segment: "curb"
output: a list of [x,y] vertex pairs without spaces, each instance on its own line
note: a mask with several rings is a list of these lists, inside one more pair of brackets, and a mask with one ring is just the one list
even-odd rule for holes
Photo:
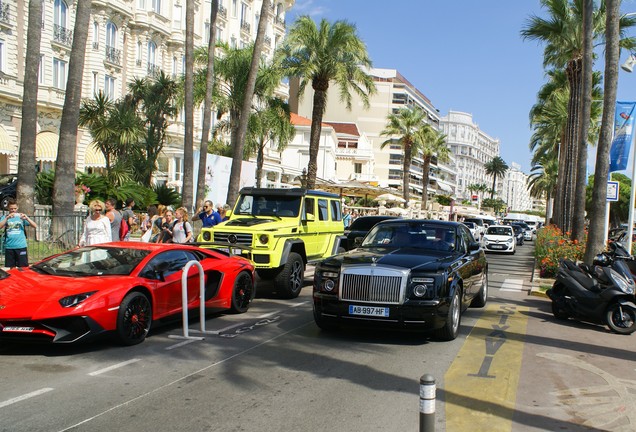
[[552,286],[554,282],[554,278],[534,278],[530,290],[529,295],[537,297],[548,298],[547,294],[538,288],[542,285],[547,285]]

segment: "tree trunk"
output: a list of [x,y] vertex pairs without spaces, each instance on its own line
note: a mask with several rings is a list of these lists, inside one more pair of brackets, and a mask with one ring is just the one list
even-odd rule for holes
[[206,75],[206,91],[204,99],[204,105],[203,122],[199,156],[198,175],[196,199],[196,207],[201,208],[205,198],[206,173],[208,146],[211,124],[212,97],[214,82],[215,42],[215,32],[217,16],[218,12],[219,0],[212,0],[211,4],[210,23],[210,37],[208,43],[208,59]]
[[75,4],[76,10],[72,47],[69,64],[69,70],[65,93],[65,98],[60,127],[59,143],[55,169],[55,176],[53,192],[53,214],[58,217],[54,218],[53,235],[58,236],[70,228],[71,218],[62,218],[58,216],[68,216],[73,214],[75,202],[74,195],[75,172],[76,164],[77,135],[85,54],[91,10],[91,2],[79,1]]
[[309,159],[307,169],[306,183],[305,188],[314,190],[317,176],[317,161],[320,143],[322,120],[326,105],[326,95],[329,83],[317,80],[311,84],[314,89],[314,93],[312,113],[312,119],[310,133]]
[[42,11],[43,2],[37,1],[29,1],[29,10],[24,82],[23,91],[22,118],[20,136],[20,148],[18,164],[18,184],[16,193],[19,207],[21,211],[32,216],[34,212],[34,186],[36,182],[35,156],[36,152],[36,139],[38,119],[37,103],[38,83],[38,74],[40,58]]
[[244,142],[252,106],[252,102],[257,74],[258,72],[267,24],[270,16],[271,8],[271,0],[263,0],[253,52],[250,69],[248,74],[237,134],[237,138],[233,152],[232,164],[228,188],[227,203],[234,204],[238,196],[243,156]]
[[594,8],[593,0],[584,0],[582,4],[583,10],[583,56],[582,67],[580,109],[577,144],[578,148],[578,153],[575,189],[575,196],[573,204],[573,219],[571,239],[583,242],[585,233],[585,213],[587,168],[587,153],[588,134],[591,116],[593,61],[593,12]]
[[[404,145],[403,170],[403,199],[405,200],[405,204],[409,202],[410,188],[410,169],[412,158],[412,142],[405,142]],[[424,186],[424,191],[423,196],[426,192],[426,186]]]
[[574,202],[576,198],[575,191],[577,170],[578,152],[578,127],[580,114],[580,104],[578,103],[581,93],[581,78],[582,58],[569,61],[567,66],[566,72],[570,86],[570,95],[568,105],[568,111],[569,115],[566,127],[566,138],[562,149],[565,153],[564,157],[565,165],[563,171],[559,171],[559,176],[563,176],[563,181],[560,200],[560,204],[561,214],[557,224],[564,233],[570,233],[572,229],[574,208]]
[[619,30],[620,0],[606,0],[606,34],[604,86],[604,106],[596,159],[594,182],[590,214],[590,223],[584,261],[591,264],[594,256],[603,249],[605,236],[605,220],[607,201],[607,188],[605,179],[608,179],[609,163],[609,155],[613,132],[614,113],[616,104],[619,56],[620,52],[619,44],[620,36]]
[[423,184],[422,205],[422,209],[426,209],[428,198],[428,186],[430,175],[430,163],[431,159],[427,156],[423,161],[423,168],[422,166],[423,174]]
[[493,174],[493,184],[490,193],[490,199],[492,200],[494,197],[494,195],[496,187],[497,173]]
[[184,162],[182,190],[182,204],[189,212],[193,210],[193,168],[194,122],[193,113],[194,109],[193,94],[193,75],[194,53],[194,18],[195,0],[186,0],[186,21],[185,64],[184,102],[185,118],[184,145]]
[[264,149],[265,143],[262,138],[258,145],[257,151],[256,170],[256,187],[261,188],[261,183],[264,161]]

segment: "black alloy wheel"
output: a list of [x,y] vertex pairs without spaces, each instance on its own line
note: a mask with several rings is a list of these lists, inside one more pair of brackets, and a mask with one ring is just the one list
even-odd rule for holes
[[120,342],[125,345],[134,345],[142,342],[146,337],[150,329],[152,321],[152,305],[148,298],[145,294],[138,292],[131,292],[125,296],[118,311],[117,330],[117,334]]
[[254,283],[249,273],[243,271],[236,277],[232,293],[231,310],[234,313],[243,313],[247,311],[251,302],[253,299],[255,294]]

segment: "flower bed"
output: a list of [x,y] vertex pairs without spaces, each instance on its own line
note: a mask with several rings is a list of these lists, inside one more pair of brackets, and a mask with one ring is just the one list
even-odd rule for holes
[[560,259],[567,258],[576,261],[582,259],[584,254],[585,242],[580,243],[575,240],[573,241],[569,239],[569,233],[563,234],[560,229],[553,225],[549,225],[537,231],[537,237],[535,247],[535,259],[538,264],[540,277],[550,278],[555,276],[558,270]]

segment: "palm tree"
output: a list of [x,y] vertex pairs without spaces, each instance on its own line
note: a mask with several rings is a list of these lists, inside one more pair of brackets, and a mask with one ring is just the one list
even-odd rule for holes
[[270,98],[267,102],[267,106],[258,110],[250,116],[246,139],[246,148],[251,153],[256,152],[257,156],[256,179],[256,187],[261,187],[262,173],[264,161],[264,153],[265,145],[270,141],[278,151],[284,150],[295,134],[295,128],[291,123],[289,105],[279,98]]
[[208,143],[210,138],[211,120],[212,101],[214,85],[214,77],[215,45],[216,47],[215,36],[216,23],[218,12],[219,0],[212,0],[211,4],[210,21],[210,31],[207,50],[207,65],[205,75],[205,94],[203,104],[203,119],[201,140],[200,144],[196,201],[196,208],[200,208],[205,198],[205,181],[208,147]]
[[[188,211],[192,209],[193,205],[193,164],[194,126],[193,79],[194,51],[194,18],[195,0],[186,0],[185,60],[184,101],[184,112],[185,116],[184,133],[184,160],[182,196],[182,204]],[[212,34],[213,29],[209,28]]]
[[[606,0],[607,14],[605,60],[605,70],[604,107],[609,108],[603,110],[600,134],[598,144],[595,171],[595,179],[607,179],[609,169],[609,154],[613,132],[614,110],[616,103],[618,72],[618,61],[621,45],[629,47],[631,39],[620,39],[621,29],[633,26],[636,22],[636,17],[619,17],[620,0]],[[606,200],[607,194],[605,181],[594,181],[592,200],[590,208],[590,221],[584,262],[591,263],[595,254],[602,249],[605,238],[605,209],[608,204]]]
[[438,162],[444,163],[449,161],[451,152],[447,146],[446,135],[435,129],[426,123],[418,132],[418,139],[422,144],[420,147],[421,155],[423,159],[423,185],[422,208],[426,208],[428,195],[427,188],[429,180],[431,162],[435,156]]
[[307,169],[307,188],[314,188],[317,172],[317,161],[323,116],[326,108],[327,93],[332,80],[340,91],[340,98],[346,105],[347,109],[351,109],[352,91],[360,96],[364,105],[368,108],[368,96],[376,91],[372,78],[364,69],[372,66],[364,42],[357,36],[356,26],[345,21],[337,21],[332,24],[323,18],[319,26],[308,16],[302,16],[294,23],[277,55],[288,76],[300,78],[298,94],[302,96],[309,82],[314,90],[311,128],[310,133],[309,161]]
[[155,169],[157,160],[165,142],[166,132],[168,125],[168,119],[175,116],[177,112],[176,104],[178,92],[178,84],[162,71],[153,78],[146,78],[136,79],[128,85],[129,93],[125,98],[123,103],[130,104],[145,121],[144,150],[138,155],[133,155],[136,166],[135,177],[137,181],[149,187],[151,186],[152,175]]
[[106,163],[106,177],[111,185],[116,187],[131,179],[133,170],[129,169],[131,157],[130,156],[141,152],[140,144],[144,135],[144,124],[132,106],[123,100],[112,102],[101,91],[92,99],[83,100],[80,108],[79,125],[89,130],[95,146],[104,156]]
[[238,124],[236,141],[234,143],[232,163],[226,203],[234,203],[238,197],[243,156],[244,139],[246,134],[249,117],[251,112],[257,77],[261,60],[261,54],[263,46],[267,23],[271,11],[270,0],[263,0],[262,3],[257,33],[252,53],[252,57],[246,83]]
[[[380,132],[380,136],[391,137],[381,144],[381,149],[392,144],[398,144],[402,146],[403,152],[402,167],[403,177],[403,197],[406,203],[409,201],[410,184],[410,176],[409,174],[413,155],[417,155],[422,146],[423,141],[422,136],[422,129],[425,125],[426,113],[418,107],[405,107],[400,109],[397,113],[392,113],[387,116],[387,123],[384,129]],[[424,195],[426,192],[426,185],[424,185]]]
[[[73,214],[75,201],[74,196],[75,170],[77,139],[77,129],[81,99],[82,80],[91,9],[91,2],[77,2],[73,36],[72,49],[70,57],[68,74],[65,93],[65,98],[60,125],[60,132],[57,157],[55,167],[55,177],[53,191],[53,214],[58,216]],[[62,218],[54,218],[53,234],[59,236],[68,229]]]
[[43,3],[39,1],[30,1],[29,8],[26,55],[23,90],[22,117],[20,136],[20,149],[18,165],[18,182],[16,194],[19,206],[26,214],[34,214],[34,199],[35,194],[34,187],[36,178],[35,163],[35,154],[38,112],[37,111],[38,75],[40,55],[42,12]]
[[[556,224],[566,232],[572,229],[574,213],[582,213],[584,204],[580,201],[576,189],[581,183],[576,181],[580,171],[577,168],[577,163],[587,163],[579,157],[582,153],[580,147],[587,144],[586,139],[581,139],[579,124],[582,116],[580,101],[583,97],[582,90],[582,71],[583,56],[582,25],[583,17],[582,2],[569,0],[541,0],[542,5],[546,7],[549,17],[545,19],[537,16],[531,16],[521,33],[524,38],[545,42],[544,55],[544,65],[565,70],[569,85],[568,121],[559,150],[559,174],[555,210]],[[593,13],[591,29],[593,29],[592,39],[596,39],[601,36],[605,26],[605,6],[602,2],[600,7]]]
[[488,162],[484,165],[487,175],[491,175],[493,178],[492,188],[490,190],[490,199],[493,199],[494,195],[496,191],[496,183],[498,178],[503,178],[508,170],[509,168],[505,161],[499,156],[495,156],[492,160]]
[[538,199],[546,198],[546,224],[550,222],[551,216],[549,209],[554,195],[557,182],[558,159],[547,154],[539,160],[533,163],[527,182],[529,190],[531,196]]

